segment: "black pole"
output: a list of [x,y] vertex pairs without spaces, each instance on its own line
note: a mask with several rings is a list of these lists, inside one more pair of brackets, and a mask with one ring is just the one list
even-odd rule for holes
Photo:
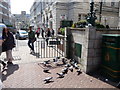
[[92,17],[94,9],[94,3],[93,0],[90,4],[90,13],[91,17]]
[[103,2],[101,0],[100,4],[100,8],[99,17],[99,21],[101,24],[102,12],[102,6]]
[[95,20],[98,18],[95,16],[94,7],[94,2],[95,1],[91,0],[90,5],[90,13],[88,13],[88,15],[86,19],[87,19],[88,24],[92,24],[90,25],[95,26]]

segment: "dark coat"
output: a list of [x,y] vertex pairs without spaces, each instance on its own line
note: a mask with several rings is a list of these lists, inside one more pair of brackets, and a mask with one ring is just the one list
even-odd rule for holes
[[47,37],[50,37],[51,35],[51,33],[49,29],[47,32]]
[[7,50],[12,50],[15,46],[15,41],[12,33],[10,32],[9,31],[7,36],[4,34],[2,37],[3,40],[5,40],[2,45],[2,52],[9,51]]

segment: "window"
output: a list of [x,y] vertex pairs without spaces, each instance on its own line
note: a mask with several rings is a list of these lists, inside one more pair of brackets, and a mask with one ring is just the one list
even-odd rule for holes
[[85,14],[79,14],[78,17],[78,21],[83,20],[85,20],[87,15]]
[[78,14],[78,21],[82,20],[81,19],[81,14]]
[[115,6],[115,2],[111,2],[111,6]]
[[83,14],[83,16],[82,20],[85,20],[87,16],[86,14]]
[[103,0],[103,4],[106,5],[106,0]]

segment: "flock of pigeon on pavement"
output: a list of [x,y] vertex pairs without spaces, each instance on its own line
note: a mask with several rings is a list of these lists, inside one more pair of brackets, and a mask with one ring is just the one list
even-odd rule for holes
[[[74,67],[77,71],[77,75],[79,75],[83,72],[82,71],[78,65],[78,63],[73,59],[67,60],[69,59],[63,58],[60,59],[60,57],[56,57],[55,59],[52,60],[54,61],[48,60],[41,63],[42,65],[43,63],[44,67],[46,67],[52,62],[57,66],[59,66],[58,62],[61,62],[62,60],[62,65],[64,65],[64,67],[61,71],[61,73],[56,73],[58,76],[58,78],[63,78],[66,76],[64,75],[68,73],[68,71],[74,72],[72,71],[74,71]],[[48,83],[52,82],[51,79],[52,81],[53,77],[48,77],[43,80],[45,83],[45,84]],[[50,73],[49,70],[51,69],[46,68],[48,69],[43,69],[43,72],[46,73]],[[118,88],[120,88],[120,82],[115,86]]]
[[[56,73],[58,76],[58,78],[64,78],[65,76],[66,73],[67,75],[68,71],[69,71],[73,72],[74,68],[77,70],[77,75],[80,75],[82,72],[78,65],[78,64],[75,60],[69,59],[71,60],[68,60],[65,58],[60,59],[60,57],[56,57],[55,60],[54,58],[52,62],[56,64],[57,66],[59,61],[60,63],[62,60],[62,65],[64,65],[64,67],[61,71],[61,73]],[[45,83],[50,83],[53,78],[54,77],[48,77],[43,80]],[[51,60],[49,60],[42,62],[42,63],[46,68],[48,64],[49,65],[51,62]],[[43,72],[45,73],[49,73],[49,69],[47,68],[48,69],[44,69]]]

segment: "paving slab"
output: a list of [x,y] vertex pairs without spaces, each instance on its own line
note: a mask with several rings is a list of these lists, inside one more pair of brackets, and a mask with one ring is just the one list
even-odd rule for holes
[[[74,72],[70,72],[70,70],[67,75],[66,74],[64,78],[58,78],[57,71],[59,74],[64,67],[58,67],[51,69],[50,70],[51,73],[44,73],[43,71],[43,67],[40,66],[40,63],[46,60],[51,59],[51,58],[44,59],[36,58],[36,56],[30,54],[29,52],[29,48],[26,46],[22,46],[18,49],[20,50],[14,50],[13,52],[13,56],[16,56],[16,60],[13,61],[14,65],[9,66],[5,68],[5,70],[1,73],[2,75],[2,80],[4,89],[5,88],[112,88],[114,89],[115,87],[102,81],[95,78],[84,73],[77,75],[77,73],[75,69],[74,68]],[[45,84],[46,83],[42,80],[46,78],[47,77],[53,77],[53,82],[52,82]],[[3,53],[1,57],[5,57],[5,53]]]

